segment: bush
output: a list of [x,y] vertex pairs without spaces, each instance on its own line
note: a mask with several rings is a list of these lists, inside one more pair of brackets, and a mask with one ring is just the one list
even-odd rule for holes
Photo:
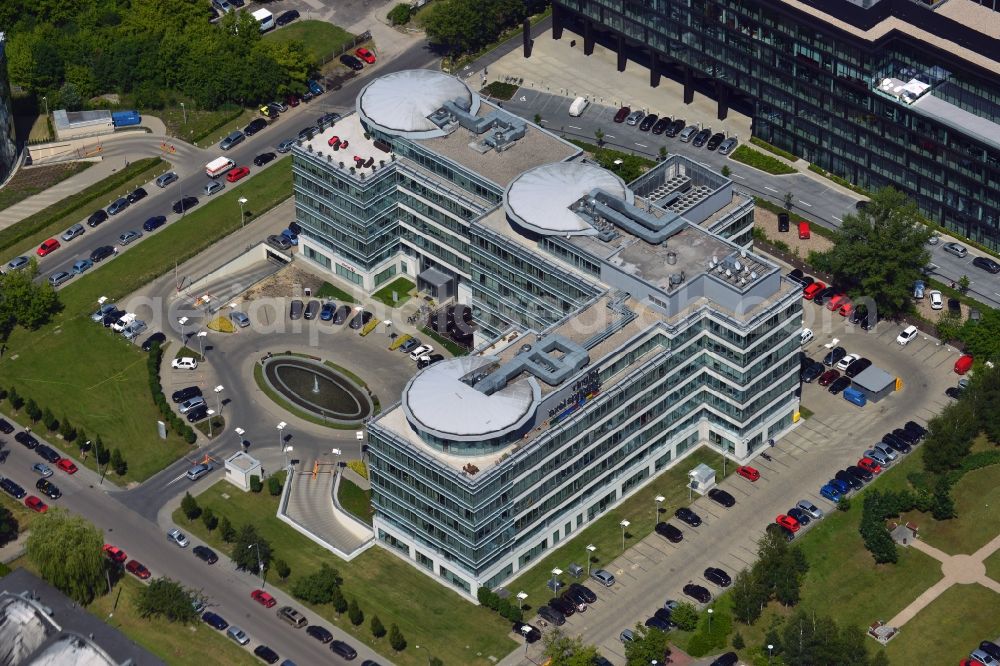
[[286,580],[291,572],[291,567],[282,559],[276,559],[274,562],[274,567],[276,572],[281,580]]
[[272,476],[268,478],[267,482],[269,494],[272,496],[277,496],[281,494],[282,490],[282,484],[280,480],[277,476]]
[[77,431],[64,416],[60,423],[59,433],[67,443],[75,440],[77,436]]
[[15,412],[19,410],[23,407],[25,403],[22,397],[18,393],[14,387],[12,387],[9,392],[7,398],[12,408]]
[[36,423],[42,418],[42,412],[35,401],[29,398],[25,405],[25,411],[32,423]]
[[348,614],[350,621],[354,626],[358,626],[362,624],[364,620],[364,614],[358,605],[356,599],[352,599],[348,608]]
[[110,460],[111,467],[112,467],[118,476],[123,476],[127,473],[128,465],[118,448],[115,448],[112,452]]
[[[320,570],[295,580],[291,586],[290,590],[293,596],[313,604],[333,603],[336,609],[339,603],[334,603],[337,599],[337,594],[342,601],[344,596],[340,593],[339,587],[341,580],[337,571],[326,564],[322,564]],[[342,608],[336,612],[343,612]],[[344,609],[347,607],[345,602]]]
[[188,520],[193,520],[197,518],[202,514],[202,510],[193,496],[187,491],[181,502],[181,508]]
[[412,15],[412,9],[408,4],[400,3],[396,5],[388,12],[387,17],[392,25],[403,25],[409,22]]
[[258,493],[262,491],[263,485],[259,476],[257,475],[251,475],[250,480],[250,490],[255,493]]
[[389,642],[393,649],[398,652],[404,650],[407,644],[404,636],[395,623],[391,625],[389,633]]
[[731,155],[732,159],[767,173],[775,175],[781,175],[795,173],[796,169],[770,156],[750,148],[745,145],[740,145]]
[[219,525],[219,529],[220,535],[224,542],[231,543],[236,539],[236,531],[227,517],[223,516]]
[[697,627],[698,621],[698,612],[691,603],[683,602],[676,607],[671,614],[671,618],[678,626],[678,628],[684,631],[692,631]]
[[219,520],[217,516],[215,516],[211,508],[207,508],[202,511],[201,517],[202,521],[206,528],[211,532],[218,526]]
[[381,638],[386,635],[386,629],[377,615],[373,615],[370,626],[372,634],[376,639]]
[[55,417],[50,408],[46,407],[43,411],[41,419],[42,422],[50,433],[57,431],[59,427],[59,422]]

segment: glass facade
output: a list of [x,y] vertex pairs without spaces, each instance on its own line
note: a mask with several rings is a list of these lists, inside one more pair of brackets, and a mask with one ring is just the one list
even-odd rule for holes
[[[996,74],[900,31],[875,44],[783,3],[767,4],[750,0],[556,0],[554,15],[556,35],[565,27],[617,49],[617,35],[626,37],[627,50],[642,49],[641,63],[654,51],[660,70],[685,82],[685,88],[696,87],[719,99],[721,113],[728,103],[753,115],[753,134],[871,191],[889,184],[913,197],[927,217],[991,248],[1000,250],[1000,145],[995,138],[1000,130],[1000,86]],[[948,37],[978,53],[997,53],[996,39],[942,17],[916,3],[907,3],[907,21],[915,21],[936,35],[948,30]],[[881,92],[877,84],[889,77],[905,82],[915,80],[930,86],[925,93],[948,105],[932,111],[921,101],[912,104]],[[873,23],[883,7],[860,8],[850,4],[826,2],[820,9],[848,23]],[[967,120],[949,108],[972,114]]]
[[7,63],[5,51],[6,44],[4,34],[0,31],[0,183],[4,183],[14,167],[18,154],[15,132],[15,128],[11,98],[11,91],[7,71]]

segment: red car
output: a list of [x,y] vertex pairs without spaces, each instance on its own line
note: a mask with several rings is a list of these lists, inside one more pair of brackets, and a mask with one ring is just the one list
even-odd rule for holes
[[798,222],[798,233],[799,239],[805,240],[810,239],[810,226],[808,221],[802,220]]
[[632,110],[627,106],[622,106],[616,114],[613,119],[615,123],[623,123],[630,114]]
[[833,382],[840,377],[840,372],[834,369],[830,369],[823,373],[820,377],[818,381],[820,386],[827,386]]
[[376,58],[367,48],[361,47],[356,50],[355,53],[356,56],[361,59],[368,64],[372,64],[376,62]]
[[39,247],[36,252],[39,257],[44,257],[60,247],[59,241],[53,238],[50,238],[42,243]]
[[974,358],[971,354],[964,354],[954,363],[954,370],[956,374],[962,375],[966,374],[973,364]]
[[77,466],[73,462],[67,458],[63,458],[58,461],[57,465],[60,469],[69,474],[75,474],[78,470]]
[[328,140],[328,146],[333,146],[340,143],[340,139],[339,136],[335,135]]
[[286,105],[293,108],[298,106],[300,103],[300,98],[295,94],[286,96],[285,101]]
[[839,311],[839,315],[846,317],[850,315],[853,309],[853,304],[848,300],[841,304]]
[[226,176],[226,180],[231,183],[236,182],[246,176],[250,173],[250,168],[243,166],[242,166],[231,169]]
[[25,498],[25,505],[37,512],[44,513],[47,511],[48,507],[41,499],[32,495]]
[[798,531],[800,527],[799,522],[795,519],[785,514],[781,514],[776,517],[775,522],[779,525],[786,528],[792,532]]
[[151,577],[151,572],[142,564],[134,559],[128,562],[125,569],[140,579],[145,580]]
[[256,589],[250,594],[251,598],[267,608],[270,608],[276,605],[276,600],[268,593],[260,589]]
[[803,296],[806,300],[812,300],[815,295],[826,288],[826,284],[816,281],[804,287]]
[[117,547],[109,544],[104,544],[103,549],[106,556],[111,560],[119,564],[124,564],[128,558],[126,552]]
[[875,461],[871,458],[865,457],[856,462],[858,467],[873,474],[880,474],[882,467]]
[[736,469],[737,474],[753,482],[760,478],[760,474],[758,470],[752,467],[748,466],[740,466]]
[[844,304],[848,302],[847,296],[843,294],[835,294],[826,304],[827,309],[831,311],[835,311]]

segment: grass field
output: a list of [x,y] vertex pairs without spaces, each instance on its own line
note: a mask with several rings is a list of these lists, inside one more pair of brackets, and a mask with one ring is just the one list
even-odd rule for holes
[[986,574],[991,578],[999,582],[1000,582],[1000,549],[988,557],[984,562],[986,566]]
[[371,490],[364,490],[351,481],[342,477],[340,481],[338,492],[338,499],[342,508],[370,525],[372,524]]
[[[186,101],[186,109],[178,105],[159,110],[152,110],[147,112],[164,120],[169,135],[183,139],[191,143],[197,143],[209,136],[220,133],[224,136],[249,115],[254,116],[256,111],[244,109],[235,105],[229,105],[217,110],[202,110],[192,101]],[[238,126],[243,127],[246,122]]]
[[[343,578],[343,592],[348,599],[356,598],[367,620],[359,628],[352,626],[346,617],[338,618],[329,606],[315,607],[302,604],[366,643],[387,654],[400,666],[424,666],[429,655],[439,656],[447,665],[492,666],[491,656],[500,659],[517,646],[508,635],[510,625],[493,612],[465,601],[460,596],[380,547],[371,548],[350,562],[344,562],[275,518],[279,499],[264,493],[257,494],[236,492],[226,482],[218,482],[197,498],[201,508],[211,508],[218,517],[227,516],[237,529],[251,515],[258,532],[272,544],[276,554],[290,565],[292,574],[288,581],[272,583],[286,590],[295,578],[313,572],[324,562],[338,570]],[[376,613],[386,627],[397,622],[410,647],[398,654],[391,654],[384,638],[377,644],[371,636],[367,619]],[[208,534],[201,521],[188,522],[178,509],[172,519],[207,541],[212,547],[228,553],[231,546],[223,543],[216,533]]]
[[[546,584],[552,577],[550,572],[555,566],[565,570],[570,563],[576,563],[586,568],[587,544],[597,546],[592,558],[592,567],[596,569],[606,565],[622,554],[622,534],[621,521],[626,518],[631,524],[626,532],[626,548],[630,547],[652,532],[656,521],[654,514],[656,508],[655,497],[660,494],[666,498],[661,507],[661,520],[666,520],[677,508],[688,505],[687,473],[701,462],[716,468],[718,481],[723,478],[722,459],[720,453],[702,446],[678,464],[647,485],[614,509],[588,526],[559,548],[550,552],[526,572],[506,585],[508,589],[527,592],[531,607],[536,610],[552,595]],[[734,471],[735,465],[729,464],[726,469],[727,475]]]
[[307,51],[317,62],[337,51],[345,44],[349,43],[355,36],[347,31],[328,22],[316,20],[299,20],[270,32],[263,38],[278,42],[289,42],[295,40],[301,41]]
[[[98,598],[87,609],[93,614],[123,633],[135,642],[170,664],[198,664],[202,666],[223,666],[260,664],[251,651],[241,647],[225,636],[224,632],[215,631],[200,621],[186,626],[161,619],[144,619],[137,614],[135,603],[143,584],[128,574],[116,584],[111,593]],[[113,606],[117,598],[117,607]]]
[[952,495],[955,503],[956,519],[937,522],[927,515],[915,512],[902,516],[902,520],[912,520],[919,525],[920,539],[950,554],[973,553],[1000,533],[1000,524],[996,519],[997,511],[1000,506],[1000,486],[997,482],[1000,468],[993,466],[967,472],[952,489]]
[[[387,285],[372,294],[372,298],[390,307],[400,307],[410,299],[409,292],[414,289],[415,285],[412,281],[404,277],[399,277]],[[398,300],[393,303],[393,294],[395,290]]]
[[317,290],[316,295],[318,298],[331,299],[339,303],[350,304],[355,304],[358,302],[356,297],[329,282],[324,281],[320,288]]
[[795,173],[796,169],[767,154],[755,150],[745,145],[741,145],[731,154],[731,158],[735,161],[740,162],[757,169],[773,175],[781,175]]
[[94,162],[71,162],[60,164],[30,168],[22,168],[7,185],[0,189],[0,210],[4,210],[25,199],[41,192],[56,184],[93,166]]
[[[58,418],[68,417],[75,426],[84,428],[89,438],[99,434],[108,448],[120,448],[130,467],[123,481],[142,481],[188,451],[190,447],[174,434],[164,441],[157,437],[156,423],[161,417],[150,396],[145,355],[122,339],[90,321],[88,316],[102,294],[114,300],[129,294],[188,258],[240,227],[239,215],[224,215],[219,212],[238,210],[236,199],[248,191],[254,217],[275,206],[291,194],[291,160],[282,160],[246,183],[230,189],[116,257],[68,284],[59,294],[64,307],[51,324],[31,333],[17,328],[7,343],[8,349],[0,366],[0,386],[16,385],[22,396],[34,398],[42,408],[50,406]],[[92,457],[83,463],[94,468]],[[65,452],[75,456],[75,447]]]
[[994,640],[1000,633],[1000,594],[979,585],[953,585],[902,627],[901,633],[888,644],[886,651],[892,664],[956,664],[978,646],[983,639]]

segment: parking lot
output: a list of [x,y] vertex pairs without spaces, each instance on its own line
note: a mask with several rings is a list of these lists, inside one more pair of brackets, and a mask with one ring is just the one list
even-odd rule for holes
[[[719,567],[732,576],[752,563],[757,549],[756,543],[769,523],[804,498],[829,514],[836,505],[819,495],[819,489],[839,470],[856,463],[866,448],[910,419],[923,425],[949,401],[943,391],[957,380],[952,368],[958,352],[922,335],[903,348],[894,341],[902,326],[883,321],[867,333],[834,313],[806,301],[804,309],[805,325],[815,331],[815,339],[805,346],[805,352],[820,361],[834,337],[849,351],[869,357],[875,365],[902,379],[902,389],[879,402],[857,407],[814,383],[803,385],[802,404],[814,413],[768,450],[772,461],[756,458],[752,464],[762,475],[755,483],[733,474],[718,486],[735,496],[736,506],[727,509],[707,498],[697,499],[691,507],[704,521],[695,529],[672,517],[676,507],[664,507],[664,515],[685,533],[683,541],[674,545],[654,532],[603,567],[614,573],[618,582],[609,589],[592,584],[600,599],[584,613],[569,617],[565,629],[569,634],[582,634],[615,664],[625,664],[624,649],[618,637],[621,631],[645,620],[668,599],[693,601],[681,593],[688,582],[702,585],[715,597],[723,590],[703,578],[705,567]],[[805,530],[816,528],[815,520]]]

